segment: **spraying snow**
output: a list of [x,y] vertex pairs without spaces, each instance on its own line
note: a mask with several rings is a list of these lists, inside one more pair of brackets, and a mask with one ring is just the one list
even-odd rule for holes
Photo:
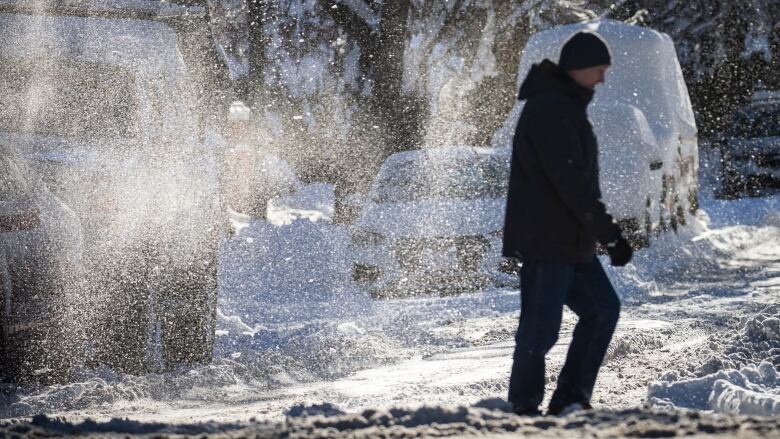
[[[161,368],[145,374],[132,374],[84,363],[67,385],[0,385],[0,418],[24,418],[43,413],[29,422],[2,423],[0,432],[56,433],[185,434],[419,435],[521,432],[553,436],[572,431],[619,436],[638,435],[776,433],[778,408],[778,313],[776,304],[780,233],[777,222],[780,196],[717,202],[706,190],[702,194],[703,211],[677,232],[657,236],[626,270],[607,270],[626,305],[593,401],[597,411],[560,418],[524,419],[506,412],[505,394],[519,307],[517,289],[491,288],[450,297],[424,296],[400,300],[375,301],[350,280],[346,245],[349,235],[345,227],[332,223],[335,190],[329,185],[315,185],[269,202],[266,220],[233,217],[238,232],[223,243],[218,270],[221,291],[214,314],[216,333],[211,364]],[[315,55],[301,57],[280,45],[291,34],[299,41],[311,29],[329,28],[312,13],[313,3],[289,2],[290,11],[308,24],[302,28],[271,21],[269,56],[279,60],[279,69],[267,72],[266,80],[286,83],[297,98],[287,107],[266,109],[267,130],[281,138],[293,131],[310,140],[329,127],[311,114],[328,113],[308,100],[319,92],[333,105],[327,120],[340,127],[323,138],[344,140],[353,116],[351,102],[340,94],[346,90],[365,90],[353,68],[359,47],[348,41],[313,48]],[[494,56],[481,43],[475,46],[478,62],[466,69],[441,45],[430,59],[417,54],[417,63],[429,62],[430,71],[442,73],[444,94],[429,94],[445,123],[468,111],[454,107],[458,98],[472,91],[468,82],[493,77]],[[560,342],[551,353],[550,384],[561,363],[575,319],[567,312]],[[173,171],[126,187],[138,191],[159,182],[177,202],[183,200],[174,184],[179,176]],[[336,55],[349,74],[334,83],[326,65]],[[489,14],[478,34],[492,38],[503,24]],[[140,222],[117,238],[129,238],[146,226]],[[183,215],[172,218],[173,227],[186,226],[191,218]],[[453,135],[463,139],[473,134],[468,125]],[[421,30],[411,43],[428,46]],[[325,159],[334,155],[330,144],[320,150]],[[726,415],[682,411],[676,409],[712,410]],[[768,419],[745,419],[736,414],[775,417]],[[167,138],[184,131],[166,127]],[[184,245],[179,257],[189,255],[192,248]],[[121,333],[121,326],[107,323],[108,329]],[[48,151],[41,158],[61,157]],[[157,269],[172,261],[158,260]],[[515,22],[527,11],[520,7]],[[92,157],[75,154],[68,159]],[[636,409],[646,404],[653,410]]]

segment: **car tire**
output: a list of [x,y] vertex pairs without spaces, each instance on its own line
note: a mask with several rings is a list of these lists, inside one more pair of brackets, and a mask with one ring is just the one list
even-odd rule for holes
[[[215,252],[191,265],[200,268],[184,272],[174,269],[162,272],[153,270],[165,264],[156,264],[154,257],[128,263],[102,282],[101,288],[104,292],[102,310],[98,319],[98,333],[103,335],[98,342],[97,362],[122,372],[132,374],[143,374],[163,368],[169,370],[181,365],[209,363],[212,359],[215,333],[217,300],[217,253]],[[155,355],[159,347],[161,355]]]
[[146,273],[139,269],[130,270],[127,266],[133,264],[125,262],[123,268],[108,272],[100,282],[96,282],[94,294],[101,294],[100,309],[96,318],[97,332],[101,336],[96,342],[98,352],[96,361],[117,371],[137,375],[147,372],[145,358],[147,353],[149,328],[152,324],[149,313],[149,303],[150,297],[149,288],[145,282]]
[[688,194],[688,199],[689,203],[688,208],[688,212],[692,215],[696,215],[699,208],[699,191],[698,185],[691,189]]
[[217,260],[216,253],[203,259],[196,264],[199,268],[178,275],[171,279],[167,293],[167,298],[160,321],[162,356],[166,368],[171,369],[183,365],[206,364],[212,361],[215,337],[217,306]]
[[663,176],[661,195],[659,202],[659,232],[664,233],[670,230],[676,230],[676,224],[674,200],[675,194],[675,178],[667,174]]

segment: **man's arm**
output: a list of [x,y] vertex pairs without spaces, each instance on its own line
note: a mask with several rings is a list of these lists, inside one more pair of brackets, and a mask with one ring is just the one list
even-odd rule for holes
[[[612,216],[607,213],[604,205],[593,188],[594,175],[588,175],[581,142],[573,122],[562,114],[557,120],[538,121],[529,134],[532,146],[536,152],[545,173],[566,205],[585,228],[603,244],[614,242],[621,234],[619,226],[614,223]],[[536,121],[528,120],[532,124]]]

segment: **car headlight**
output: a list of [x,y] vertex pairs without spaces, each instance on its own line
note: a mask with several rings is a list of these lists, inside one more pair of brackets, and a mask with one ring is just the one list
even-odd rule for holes
[[352,231],[351,237],[351,241],[353,245],[363,247],[369,246],[378,245],[385,241],[385,237],[379,233],[369,230],[361,229],[357,229]]

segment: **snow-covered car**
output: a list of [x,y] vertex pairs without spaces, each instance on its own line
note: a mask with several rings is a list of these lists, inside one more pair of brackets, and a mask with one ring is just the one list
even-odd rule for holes
[[758,90],[753,94],[750,104],[735,113],[730,127],[726,134],[726,140],[720,145],[721,159],[720,181],[721,181],[720,195],[724,197],[736,197],[742,194],[759,194],[766,188],[780,189],[780,91],[766,90]]
[[52,191],[77,213],[83,227],[85,263],[89,274],[90,292],[100,306],[97,326],[92,328],[99,362],[133,373],[191,363],[209,362],[212,357],[216,310],[218,248],[228,222],[220,197],[213,141],[204,112],[209,108],[204,100],[210,87],[197,60],[209,66],[205,59],[183,54],[200,53],[191,47],[208,28],[204,8],[156,1],[78,2],[49,2],[1,1],[0,6],[0,140],[15,145],[39,173]]
[[11,145],[0,142],[0,292],[0,382],[47,382],[66,379],[72,362],[81,345],[81,331],[75,317],[80,310],[79,283],[81,279],[81,250],[82,246],[80,225],[76,215],[52,194]]
[[480,289],[501,277],[501,243],[509,170],[509,149],[454,146],[395,153],[386,159],[372,185],[364,206],[351,228],[351,253],[354,257],[352,277],[357,282],[366,286],[373,297],[393,297],[432,292],[446,294]]
[[[647,246],[654,234],[686,223],[686,215],[697,210],[698,188],[698,149],[697,130],[690,100],[672,40],[668,35],[651,29],[611,20],[600,20],[557,27],[532,36],[522,54],[518,77],[518,86],[533,65],[545,59],[557,61],[561,47],[570,36],[579,31],[588,30],[596,32],[608,42],[612,52],[612,65],[607,74],[605,83],[597,87],[594,99],[588,109],[600,149],[601,187],[604,201],[609,210],[622,225],[630,240],[636,247]],[[506,123],[493,139],[496,146],[511,145],[511,137],[525,101],[518,101]]]

